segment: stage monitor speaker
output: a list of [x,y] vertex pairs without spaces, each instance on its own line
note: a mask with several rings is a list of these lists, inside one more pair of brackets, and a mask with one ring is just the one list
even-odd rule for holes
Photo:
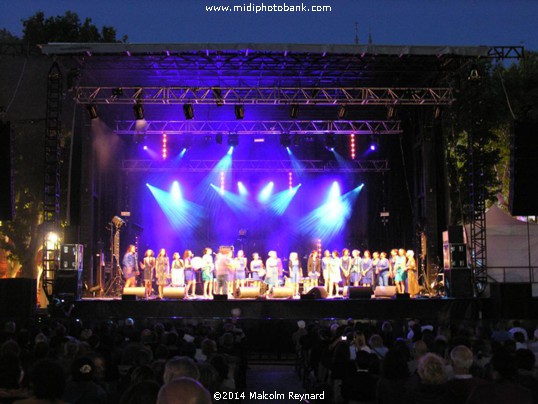
[[491,297],[495,314],[502,318],[533,318],[532,305],[532,283],[489,283]]
[[349,287],[348,290],[348,298],[351,299],[370,299],[372,294],[372,288],[370,287],[364,287],[361,286],[357,287]]
[[54,284],[54,296],[66,296],[74,298],[75,300],[79,299],[82,295],[82,273],[77,270],[58,270],[55,275]]
[[515,216],[532,216],[538,214],[538,199],[530,196],[531,190],[535,188],[536,182],[538,175],[538,164],[536,164],[536,150],[538,150],[538,122],[530,120],[515,122],[511,133],[510,144],[511,153],[510,156],[510,178],[509,209],[510,213]]
[[124,287],[122,294],[122,299],[123,301],[123,296],[133,296],[141,298],[145,298],[145,288],[143,287]]
[[293,296],[293,287],[289,286],[274,286],[271,293],[271,298],[288,298]]
[[12,160],[11,133],[9,122],[5,122],[0,121],[0,221],[13,221],[14,209],[13,175]]
[[460,269],[454,269],[453,268],[444,271],[445,277],[445,281],[447,292],[448,297],[468,298],[473,297],[472,274],[470,269],[466,268]]
[[305,294],[301,295],[301,300],[311,300],[326,299],[328,295],[327,291],[324,287],[318,286],[312,288]]
[[256,286],[243,286],[245,287],[240,287],[236,289],[235,296],[237,298],[256,298],[259,296],[260,292],[260,288]]
[[396,293],[396,286],[377,286],[374,291],[374,296],[377,298],[392,298]]
[[169,286],[163,288],[163,296],[164,298],[173,299],[184,299],[185,295],[185,287],[173,287]]
[[226,294],[214,294],[213,300],[216,301],[227,301],[228,299],[228,295]]
[[5,279],[0,279],[0,317],[14,317],[27,318],[32,317],[35,313],[37,302],[37,284],[35,279],[23,278],[7,278]]

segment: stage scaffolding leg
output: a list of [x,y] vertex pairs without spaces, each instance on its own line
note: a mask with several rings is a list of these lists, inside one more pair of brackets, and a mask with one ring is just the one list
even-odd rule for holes
[[44,155],[44,188],[43,211],[43,238],[42,265],[43,271],[42,278],[42,287],[50,303],[52,297],[55,275],[60,266],[60,248],[59,235],[60,227],[59,223],[60,203],[60,184],[61,150],[60,144],[61,128],[62,82],[62,74],[56,61],[49,71],[47,85],[46,124]]

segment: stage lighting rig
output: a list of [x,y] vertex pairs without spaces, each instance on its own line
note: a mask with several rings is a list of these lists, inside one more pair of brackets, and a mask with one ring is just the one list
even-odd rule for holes
[[194,118],[194,112],[193,105],[191,104],[184,104],[183,107],[183,111],[185,119],[190,120]]
[[348,111],[346,106],[345,105],[341,105],[338,107],[337,116],[339,120],[347,119]]
[[280,136],[280,145],[287,148],[291,146],[291,138],[289,134],[287,133],[282,133]]
[[92,120],[99,118],[98,112],[97,108],[95,104],[90,104],[86,107],[91,121]]
[[234,107],[234,111],[236,119],[240,120],[243,119],[245,114],[244,107],[243,105],[235,105]]
[[299,106],[296,104],[292,104],[290,107],[290,112],[289,114],[291,119],[297,119],[298,117],[299,110]]
[[231,146],[235,147],[239,144],[239,140],[238,135],[237,133],[230,133],[228,136],[228,145]]
[[144,113],[144,109],[142,104],[138,102],[133,106],[133,108],[135,119],[136,120],[144,120],[145,118]]
[[325,146],[330,152],[334,151],[336,144],[335,140],[334,135],[330,134],[326,136],[325,141]]
[[111,223],[118,229],[125,225],[126,222],[121,218],[119,216],[115,216],[111,219]]

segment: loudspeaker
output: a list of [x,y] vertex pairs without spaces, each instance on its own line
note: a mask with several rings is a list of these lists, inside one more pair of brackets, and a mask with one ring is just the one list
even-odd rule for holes
[[34,316],[37,304],[37,284],[35,279],[21,278],[8,278],[6,279],[0,279],[0,317],[18,317],[25,318]]
[[145,287],[124,287],[122,294],[122,300],[128,300],[123,298],[125,296],[133,296],[143,298],[145,297]]
[[538,131],[537,126],[538,122],[528,120],[515,122],[511,133],[510,144],[511,153],[510,156],[510,178],[509,209],[510,213],[515,216],[530,216],[538,214],[538,199],[529,196],[530,190],[534,189],[538,175],[538,164],[536,164],[536,150],[538,150]]
[[271,298],[288,298],[293,296],[293,287],[282,286],[278,287],[274,286],[271,293]]
[[364,287],[360,286],[358,287],[348,287],[348,298],[351,299],[370,299],[372,294],[372,288],[370,287]]
[[377,298],[392,298],[396,293],[396,286],[377,286],[374,291],[374,296]]
[[533,318],[532,307],[532,287],[531,283],[489,283],[490,295],[494,308],[495,314],[502,318]]
[[443,245],[443,269],[462,269],[467,268],[467,252],[466,245],[461,243],[459,244],[450,243]]
[[236,298],[257,298],[259,295],[260,289],[259,287],[251,286],[244,286],[246,287],[241,287],[237,288],[235,295]]
[[328,294],[326,289],[324,287],[318,286],[311,289],[305,294],[301,295],[301,300],[314,300],[323,299],[327,298]]
[[457,297],[468,298],[473,297],[473,293],[472,278],[471,270],[467,268],[461,269],[454,269],[453,268],[444,271],[445,277],[445,283],[447,291],[447,296],[452,297]]
[[177,299],[183,299],[185,296],[185,287],[174,287],[168,286],[170,287],[164,287],[163,290],[163,296],[164,298]]
[[11,131],[9,122],[4,123],[0,120],[0,221],[9,221],[13,220],[14,210],[14,201],[12,165]]
[[54,284],[54,295],[57,296],[61,295],[66,296],[72,297],[75,299],[79,299],[82,294],[82,275],[80,271],[74,270],[58,270],[55,275]]
[[213,300],[218,301],[227,301],[228,299],[228,295],[226,294],[214,294]]
[[65,244],[61,246],[61,254],[60,258],[61,264],[61,269],[64,270],[82,271],[83,267],[83,244]]

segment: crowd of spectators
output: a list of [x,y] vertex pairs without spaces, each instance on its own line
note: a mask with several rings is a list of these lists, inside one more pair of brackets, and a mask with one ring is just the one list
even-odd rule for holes
[[417,320],[396,322],[384,321],[376,323],[349,320],[345,322],[329,324],[299,322],[297,331],[293,335],[298,357],[298,370],[302,376],[304,388],[311,392],[326,391],[325,402],[357,404],[475,404],[538,403],[538,370],[536,366],[538,354],[538,329],[528,329],[516,321],[511,323],[500,322],[491,327],[485,323],[440,325],[422,324]]
[[183,403],[182,399],[196,397],[201,404],[211,402],[212,393],[216,391],[239,391],[244,389],[246,380],[245,334],[235,320],[187,322],[179,321],[152,322],[148,321],[137,324],[130,318],[123,321],[102,321],[93,323],[71,319],[60,321],[47,320],[21,326],[12,321],[6,322],[0,332],[0,403],[20,403],[24,404],[55,403],[87,404],[94,403],[148,404]]

